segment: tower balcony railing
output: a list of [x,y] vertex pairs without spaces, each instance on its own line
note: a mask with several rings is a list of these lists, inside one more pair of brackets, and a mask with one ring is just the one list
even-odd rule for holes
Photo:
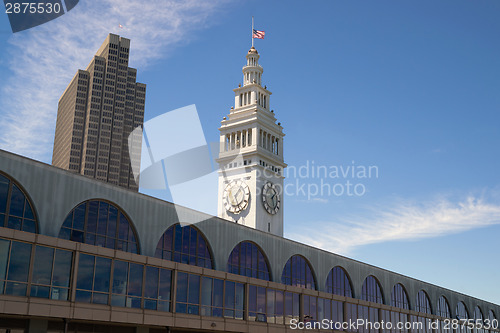
[[256,67],[261,69],[264,68],[260,65],[259,64],[255,65],[249,65],[243,66],[243,70],[247,69],[248,68]]

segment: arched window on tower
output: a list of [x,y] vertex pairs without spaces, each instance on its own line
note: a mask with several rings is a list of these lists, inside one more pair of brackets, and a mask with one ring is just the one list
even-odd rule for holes
[[341,266],[337,266],[331,269],[326,281],[326,291],[333,294],[348,297],[353,297],[352,288],[349,277],[345,270]]
[[36,215],[31,202],[26,193],[22,190],[20,185],[7,175],[0,173],[0,227],[2,227],[34,233],[38,233],[38,225]]
[[438,301],[436,315],[446,318],[451,318],[451,312],[449,304],[447,300],[444,296],[441,296]]
[[247,134],[248,132],[248,136],[247,143],[248,141],[248,146],[252,146],[252,129],[248,129]]
[[415,309],[415,311],[428,314],[432,314],[432,310],[431,303],[427,294],[424,290],[420,290],[417,295]]
[[392,306],[403,309],[409,310],[409,304],[407,292],[402,284],[398,283],[393,288],[391,295],[391,306]]
[[58,237],[62,239],[66,239],[78,242],[139,254],[139,247],[135,230],[123,211],[112,203],[101,200],[89,200],[80,204],[69,213],[62,226]]
[[183,226],[176,224],[166,230],[160,239],[157,245],[155,256],[157,258],[173,261],[206,268],[213,268],[213,260],[206,240],[202,233],[192,226],[191,225]]
[[228,259],[227,270],[230,273],[242,275],[244,276],[257,278],[269,281],[270,280],[269,265],[266,257],[259,247],[253,243],[247,241],[243,241],[236,245],[232,251]]
[[316,290],[316,283],[314,278],[312,269],[310,265],[306,259],[300,255],[293,255],[287,262],[283,270],[281,280],[283,284],[304,288]]
[[374,276],[370,275],[365,280],[362,286],[362,299],[368,301],[381,304],[384,304],[382,289],[379,282],[378,281]]

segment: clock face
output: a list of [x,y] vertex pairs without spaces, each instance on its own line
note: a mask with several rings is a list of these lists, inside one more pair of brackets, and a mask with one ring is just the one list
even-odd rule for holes
[[277,213],[279,211],[280,205],[280,198],[279,191],[277,186],[268,182],[264,185],[262,193],[262,199],[264,207],[268,213],[273,215]]
[[237,214],[241,212],[247,208],[249,201],[250,197],[250,193],[248,185],[244,182],[240,180],[233,180],[225,188],[223,196],[225,209],[229,212]]

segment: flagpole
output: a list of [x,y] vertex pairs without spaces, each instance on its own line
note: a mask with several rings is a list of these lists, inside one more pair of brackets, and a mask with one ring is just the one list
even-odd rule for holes
[[253,36],[254,26],[254,18],[252,15],[252,29],[251,33],[252,41],[252,47],[254,47],[254,40]]

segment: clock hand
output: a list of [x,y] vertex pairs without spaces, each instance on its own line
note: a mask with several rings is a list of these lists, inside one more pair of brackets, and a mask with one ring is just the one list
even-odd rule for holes
[[234,205],[232,206],[236,205],[236,202],[233,195],[232,196],[232,192],[230,189],[229,193],[229,197],[231,202],[231,205]]
[[235,195],[235,196],[237,199],[238,195],[242,189],[242,187],[239,187],[239,188]]

